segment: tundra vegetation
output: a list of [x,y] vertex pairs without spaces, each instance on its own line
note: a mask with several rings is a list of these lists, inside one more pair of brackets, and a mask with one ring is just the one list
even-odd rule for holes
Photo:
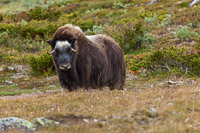
[[[51,0],[12,0],[8,1],[0,1],[0,111],[0,117],[19,117],[30,121],[38,117],[43,117],[60,122],[59,125],[38,128],[38,132],[146,132],[200,132],[200,119],[199,115],[200,107],[199,96],[200,84],[200,19],[200,4],[198,3],[191,6],[191,0],[185,0],[156,1],[146,0],[109,0],[105,1],[99,0],[59,0],[55,1]],[[53,34],[57,28],[68,23],[79,26],[83,30],[86,35],[103,34],[109,35],[119,43],[124,53],[124,57],[127,71],[126,86],[124,91],[117,90],[111,91],[105,87],[102,91],[96,90],[90,90],[88,91],[78,90],[71,92],[63,92],[59,84],[51,55],[47,54],[51,47],[45,42],[52,38]]]

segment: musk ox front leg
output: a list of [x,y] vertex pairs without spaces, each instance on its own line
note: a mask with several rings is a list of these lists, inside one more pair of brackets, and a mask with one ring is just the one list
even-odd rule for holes
[[63,80],[60,80],[61,87],[68,90],[68,91],[72,91],[78,89],[77,85],[76,84],[72,84],[68,83]]
[[78,89],[79,84],[79,80],[77,76],[76,78],[74,71],[70,71],[66,73],[63,73],[58,70],[57,71],[59,80],[61,87],[70,91],[72,91]]
[[73,91],[78,89],[78,87],[76,86],[74,86],[71,85],[70,87],[69,85],[67,89],[70,91]]

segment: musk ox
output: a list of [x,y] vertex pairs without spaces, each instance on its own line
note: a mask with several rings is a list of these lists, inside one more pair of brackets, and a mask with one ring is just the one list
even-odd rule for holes
[[123,89],[125,82],[125,68],[123,54],[121,49],[119,45],[110,37],[105,35],[99,34],[90,36],[86,36],[80,28],[76,26],[70,25],[72,24],[68,24],[58,28],[54,34],[52,39],[47,41],[51,46],[51,50],[50,54],[52,54],[54,63],[58,76],[60,83],[62,87],[72,91],[78,88],[82,88],[87,89],[91,88],[94,89],[100,89],[105,86],[109,86],[110,90],[117,89]]

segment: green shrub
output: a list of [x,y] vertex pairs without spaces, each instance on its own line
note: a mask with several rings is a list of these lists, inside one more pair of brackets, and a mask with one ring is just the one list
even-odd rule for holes
[[6,46],[7,44],[7,42],[10,37],[6,31],[2,32],[0,32],[0,47],[1,45]]
[[184,26],[177,30],[176,35],[175,33],[176,37],[177,37],[181,40],[179,41],[191,41],[193,37],[199,36],[198,35],[198,33],[190,30],[189,26],[185,25],[187,26]]
[[145,17],[144,20],[146,23],[150,23],[155,21],[156,20],[158,16],[156,15],[152,16],[154,17]]
[[26,25],[21,25],[23,24],[18,25],[19,29],[19,33],[17,33],[21,35],[21,37],[28,37],[35,38],[36,36],[40,36],[42,38],[48,37],[49,35],[53,35],[56,30],[59,26],[64,25],[61,23],[62,24],[51,22],[46,21],[48,20],[44,20],[36,21],[38,20],[34,20],[27,23],[29,24]]
[[183,74],[188,75],[200,75],[200,55],[198,51],[185,49],[186,48],[180,48],[180,49],[173,47],[164,49],[160,50],[157,50],[153,52],[144,54],[137,55],[132,57],[127,57],[125,58],[127,66],[131,71],[137,71],[141,69],[145,69],[147,73],[154,73],[167,72]]
[[50,9],[46,10],[42,9],[42,7],[37,7],[33,9],[32,9],[28,12],[28,16],[29,14],[31,21],[32,19],[37,20],[46,20],[44,19],[53,20],[57,20],[61,15],[61,10],[53,10],[55,9],[51,10]]
[[19,31],[19,28],[17,24],[15,25],[16,24],[12,24],[0,23],[0,32],[8,32],[14,34]]
[[15,36],[27,38],[35,38],[36,36],[40,36],[41,38],[45,38],[50,36],[51,34],[52,36],[57,29],[57,28],[65,24],[66,24],[66,22],[65,20],[61,21],[57,21],[57,23],[47,21],[47,20],[33,20],[29,22],[23,21],[21,23],[13,24],[0,23],[0,32],[6,32],[10,35]]
[[77,20],[76,20],[73,22],[71,22],[75,25],[78,25],[83,31],[87,31],[89,28],[91,30],[92,29],[95,24],[96,26],[96,22],[95,21],[91,19],[84,20],[80,19],[82,20],[79,19]]
[[10,35],[5,31],[0,33],[0,46],[4,47],[5,48],[9,48],[14,49],[20,52],[29,52],[33,53],[37,51],[39,51],[45,48],[46,46],[47,48],[46,41],[42,40],[44,39],[39,36],[36,36],[34,39],[30,38],[30,39],[18,36],[19,37],[13,36],[15,35]]
[[113,6],[112,7],[112,8],[117,9],[123,8],[127,8],[127,5],[123,4],[125,3],[119,2],[114,2]]
[[36,56],[31,56],[29,60],[29,63],[35,75],[36,74],[44,74],[42,75],[48,76],[51,72],[55,71],[55,70],[52,57],[50,57],[52,56],[47,54],[43,54],[39,56],[34,55]]
[[134,3],[129,3],[127,4],[123,2],[119,1],[120,2],[114,2],[112,8],[116,9],[120,9],[127,8],[130,6],[134,5]]
[[138,71],[142,68],[145,68],[147,63],[146,56],[148,55],[144,54],[139,54],[137,55],[126,55],[124,56],[125,60],[126,66],[129,70],[134,71],[132,72]]
[[184,8],[188,6],[188,2],[183,2],[178,5],[180,9],[181,8]]
[[4,55],[2,51],[0,51],[0,60],[1,62]]
[[3,16],[0,12],[0,22],[3,21]]
[[103,31],[109,26],[106,24],[104,25],[95,25],[91,28],[93,29],[88,29],[87,31],[83,32],[88,35],[99,34],[103,33]]
[[111,27],[109,26],[106,27],[104,32],[115,39],[119,44],[124,51],[126,52],[128,51],[137,49],[142,47],[146,47],[148,45],[153,45],[154,38],[150,35],[152,34],[145,33],[144,26],[144,22],[142,21],[138,21],[134,23],[123,24],[119,24],[115,26]]
[[200,35],[196,40],[196,42],[195,49],[199,51],[200,49]]
[[129,48],[130,49],[134,49],[141,48],[142,44],[142,40],[144,36],[144,28],[142,23],[137,23],[133,28],[131,25],[127,27],[126,26],[125,33],[125,45],[126,43]]
[[17,50],[13,49],[9,51],[7,50],[9,49],[6,49],[1,46],[0,47],[1,51],[0,49],[0,61],[2,64],[7,63],[5,64],[16,63],[21,63],[23,59],[23,58],[22,54],[17,52]]

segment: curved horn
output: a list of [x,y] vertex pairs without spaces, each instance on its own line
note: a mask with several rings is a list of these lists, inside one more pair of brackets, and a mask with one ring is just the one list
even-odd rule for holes
[[55,49],[50,52],[47,53],[49,54],[53,54],[55,51]]
[[77,52],[77,50],[73,48],[70,49],[74,52]]

